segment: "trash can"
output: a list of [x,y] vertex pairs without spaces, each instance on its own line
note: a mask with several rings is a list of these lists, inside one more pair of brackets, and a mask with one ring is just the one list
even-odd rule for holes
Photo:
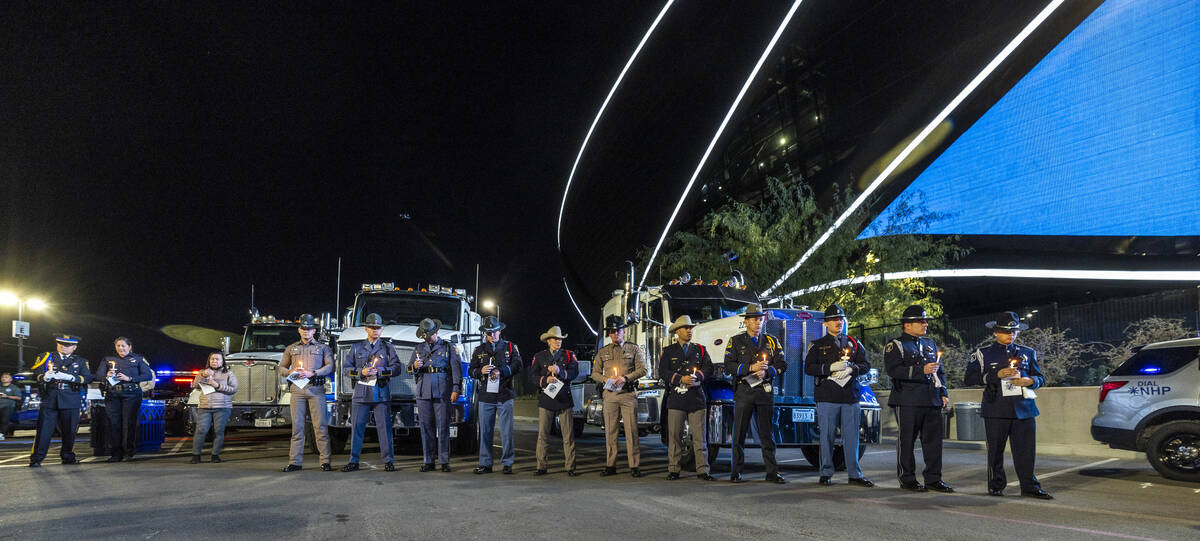
[[981,413],[981,403],[977,402],[962,402],[954,404],[955,416],[957,419],[957,439],[961,441],[982,441],[986,440],[986,434],[984,422]]
[[137,448],[138,452],[159,452],[165,439],[165,423],[164,419],[165,409],[165,400],[142,399],[138,420],[138,438]]

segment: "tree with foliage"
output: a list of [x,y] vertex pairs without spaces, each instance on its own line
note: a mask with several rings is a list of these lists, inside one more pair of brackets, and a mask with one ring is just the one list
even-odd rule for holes
[[1131,356],[1135,347],[1143,346],[1151,343],[1179,339],[1194,335],[1191,331],[1183,325],[1183,320],[1157,317],[1151,317],[1134,322],[1127,326],[1123,334],[1125,340],[1113,347],[1099,352],[1100,357],[1105,360],[1103,368],[1105,372],[1101,377],[1116,368]]
[[[1045,328],[1035,328],[1019,332],[1016,344],[1034,349],[1037,353],[1038,365],[1045,379],[1045,386],[1057,386],[1070,383],[1076,383],[1071,376],[1072,371],[1085,366],[1090,348],[1077,339],[1066,336],[1069,330],[1056,331]],[[993,343],[994,338],[988,338],[972,346],[943,347],[942,365],[947,377],[947,387],[962,386],[966,365],[974,360],[973,354],[976,349]]]

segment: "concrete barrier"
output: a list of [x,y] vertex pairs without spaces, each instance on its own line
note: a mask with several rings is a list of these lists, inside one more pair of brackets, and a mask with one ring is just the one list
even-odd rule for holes
[[[1145,458],[1143,453],[1112,449],[1092,439],[1090,430],[1092,418],[1097,410],[1099,386],[1081,387],[1046,387],[1037,389],[1037,403],[1040,413],[1037,419],[1037,449],[1039,454],[1089,456],[1123,458]],[[982,401],[982,388],[967,389],[950,389],[950,403]],[[984,442],[957,442],[957,420],[951,417],[949,443],[958,443],[962,446],[984,448]],[[885,435],[895,435],[897,431],[895,418],[885,409],[883,427]],[[881,404],[886,405],[890,390],[875,391]]]

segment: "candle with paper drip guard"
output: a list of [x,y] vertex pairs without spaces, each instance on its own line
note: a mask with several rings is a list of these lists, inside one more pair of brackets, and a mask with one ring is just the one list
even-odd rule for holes
[[119,380],[115,377],[116,373],[116,360],[108,360],[109,368],[107,375],[107,380],[110,385],[115,386],[119,384]]

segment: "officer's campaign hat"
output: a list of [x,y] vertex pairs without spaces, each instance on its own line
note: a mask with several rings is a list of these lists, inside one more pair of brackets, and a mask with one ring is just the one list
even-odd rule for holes
[[562,333],[562,332],[559,326],[552,326],[544,333],[540,336],[540,340],[544,342],[551,338],[564,339],[569,335]]
[[318,324],[314,316],[306,313],[307,314],[301,314],[297,319],[298,322],[301,328],[317,328]]
[[383,319],[379,314],[375,313],[371,313],[366,316],[363,321],[363,327],[383,327]]
[[437,333],[439,331],[441,324],[439,320],[429,318],[425,318],[419,323],[419,327],[415,333],[417,338],[425,339],[429,335]]
[[612,332],[630,326],[629,322],[620,316],[615,314],[605,317],[604,332]]
[[78,336],[67,334],[55,334],[54,339],[57,343],[69,346],[77,345],[80,340]]
[[745,313],[741,314],[742,318],[757,317],[761,317],[766,315],[762,308],[760,304],[752,303],[753,304],[748,304]]
[[831,304],[824,312],[823,320],[827,321],[835,319],[842,319],[846,317],[846,314],[843,308],[839,305],[835,304]]
[[911,305],[904,310],[900,318],[902,322],[919,322],[926,321],[930,319],[922,306],[918,305]]
[[481,327],[481,331],[485,333],[490,333],[502,330],[506,328],[506,324],[502,322],[495,316],[486,316]]
[[681,328],[688,328],[695,327],[697,324],[693,322],[693,321],[689,315],[681,315],[668,329],[669,333],[673,333],[677,330]]
[[984,326],[996,330],[1010,332],[1016,330],[1024,330],[1028,329],[1028,324],[1020,322],[1019,316],[1013,312],[1002,312],[997,315],[995,320],[987,322]]

